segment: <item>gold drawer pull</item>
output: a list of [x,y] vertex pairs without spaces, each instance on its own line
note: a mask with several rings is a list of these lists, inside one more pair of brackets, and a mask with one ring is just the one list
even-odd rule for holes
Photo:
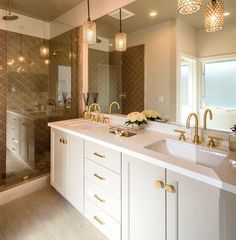
[[60,143],[63,143],[63,139],[61,137],[60,139]]
[[95,151],[94,155],[101,158],[105,158],[105,156],[100,154],[96,152]]
[[104,181],[105,179],[105,178],[100,176],[96,173],[93,175],[100,180]]
[[165,187],[164,182],[163,182],[159,180],[158,179],[155,183],[156,187],[159,189],[164,189]]
[[106,203],[104,202],[106,201],[101,198],[96,194],[93,196],[99,201],[103,203]]
[[175,193],[175,187],[171,185],[167,185],[166,184],[165,189],[168,193]]
[[105,158],[105,156],[100,154],[96,152],[95,151],[94,155],[101,158]]
[[93,218],[100,224],[103,225],[105,225],[105,222],[104,222],[95,215]]

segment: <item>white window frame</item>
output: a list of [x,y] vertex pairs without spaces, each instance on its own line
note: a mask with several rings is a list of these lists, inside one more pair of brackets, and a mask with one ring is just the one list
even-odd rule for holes
[[207,108],[210,108],[219,113],[223,113],[236,112],[236,108],[228,108],[209,106],[205,105],[205,98],[204,94],[205,92],[204,88],[205,84],[204,85],[205,79],[205,75],[204,64],[207,63],[225,62],[230,61],[236,61],[236,54],[230,54],[228,55],[214,56],[210,57],[202,58],[199,59],[199,67],[200,71],[199,78],[198,84],[199,82],[199,90],[198,98],[199,112],[200,112]]

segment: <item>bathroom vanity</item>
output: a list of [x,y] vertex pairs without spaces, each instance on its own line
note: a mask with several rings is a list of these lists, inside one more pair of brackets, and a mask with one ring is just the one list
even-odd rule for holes
[[[235,218],[236,214],[236,171],[230,163],[226,146],[211,149],[202,144],[198,146],[192,144],[189,130],[187,142],[180,142],[174,130],[175,126],[160,123],[156,123],[132,137],[119,137],[109,132],[109,124],[94,123],[88,120],[79,119],[50,123],[51,131],[51,185],[62,195],[110,240],[154,240],[158,239],[177,240],[235,240],[236,232]],[[123,117],[112,117],[117,121],[124,122]],[[184,152],[187,156],[181,156]]]

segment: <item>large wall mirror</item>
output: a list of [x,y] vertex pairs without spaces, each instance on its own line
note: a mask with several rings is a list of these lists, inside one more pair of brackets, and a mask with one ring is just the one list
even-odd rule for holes
[[[208,122],[208,128],[225,130],[229,130],[232,125],[236,123],[236,12],[236,0],[225,0],[225,16],[224,29],[217,32],[207,32],[204,28],[204,6],[197,13],[190,15],[180,15],[177,10],[177,1],[169,0],[161,1],[151,0],[138,0],[124,7],[121,12],[122,20],[122,29],[127,35],[127,50],[123,52],[115,51],[115,34],[119,31],[120,25],[119,16],[119,9],[97,20],[97,43],[89,46],[89,92],[99,92],[98,102],[103,112],[108,112],[110,103],[116,100],[120,105],[120,111],[114,108],[114,112],[125,114],[134,111],[142,111],[146,109],[152,109],[158,111],[161,117],[168,119],[174,123],[184,125],[189,112],[197,112],[201,123],[205,109],[210,108],[213,113],[213,120]],[[203,1],[203,6],[210,1]]]

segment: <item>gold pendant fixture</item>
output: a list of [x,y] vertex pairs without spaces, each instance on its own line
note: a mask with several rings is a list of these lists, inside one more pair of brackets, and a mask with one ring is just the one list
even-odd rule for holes
[[205,6],[205,28],[206,32],[214,32],[222,30],[224,27],[224,4],[222,0],[213,0]]
[[121,8],[120,11],[120,30],[119,32],[115,34],[115,47],[116,51],[123,52],[121,51],[126,51],[127,47],[127,34],[123,32],[122,31],[122,19]]
[[88,10],[88,17],[87,21],[83,24],[83,39],[84,43],[91,44],[95,44],[96,42],[96,23],[92,21],[91,22],[90,13],[90,7],[89,0],[87,0]]
[[200,9],[202,5],[202,0],[178,0],[178,12],[181,14],[187,15],[195,13],[200,10]]

